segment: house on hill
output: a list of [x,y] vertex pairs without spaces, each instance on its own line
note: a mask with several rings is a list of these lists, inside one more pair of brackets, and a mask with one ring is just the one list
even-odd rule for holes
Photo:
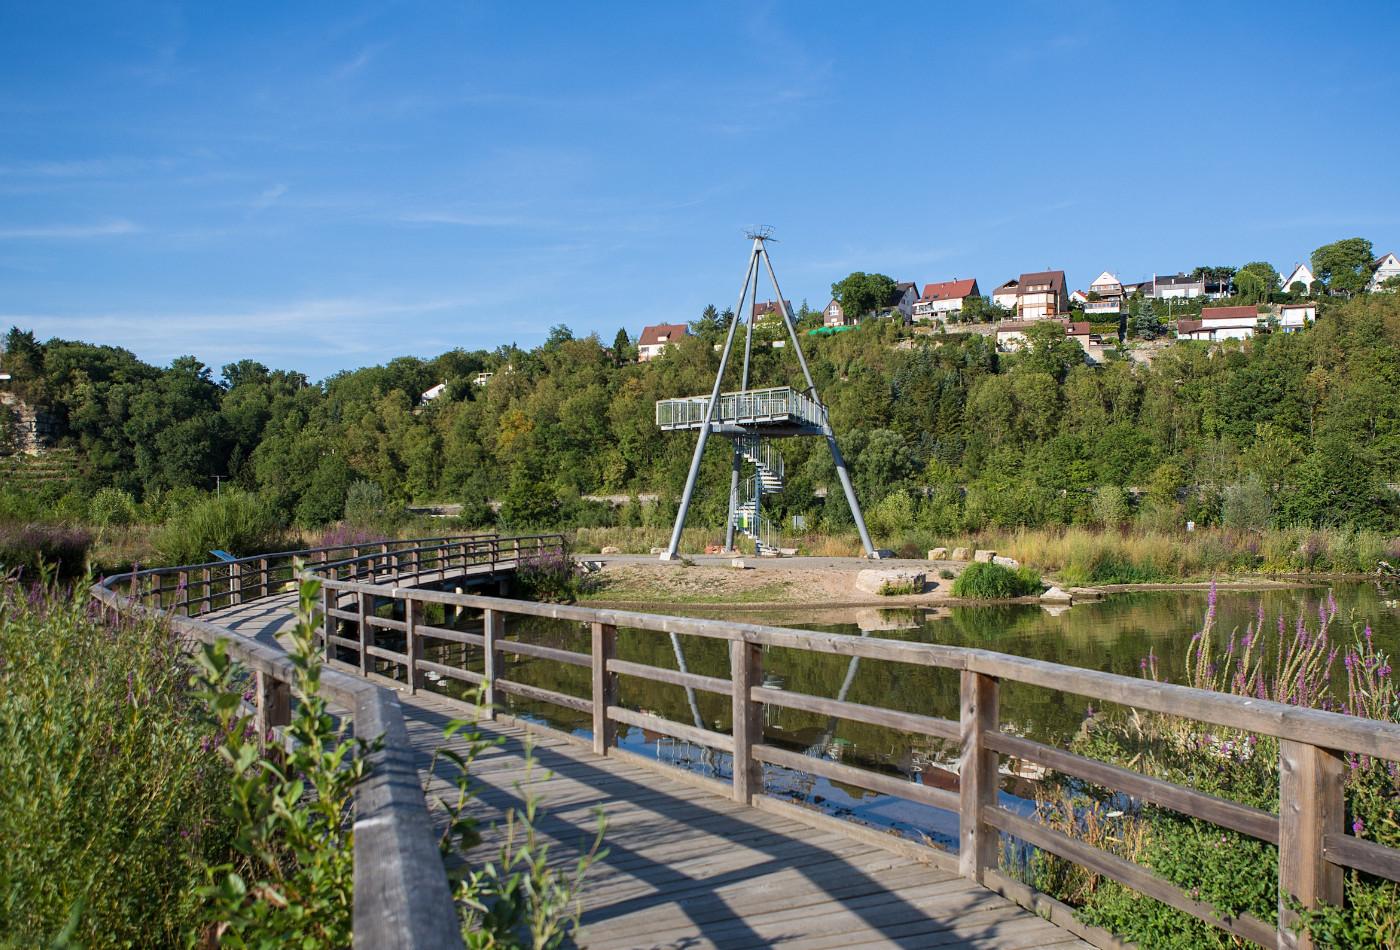
[[1176,326],[1178,339],[1211,340],[1236,339],[1250,339],[1260,327],[1260,321],[1257,309],[1254,305],[1204,308],[1199,320],[1178,320]]
[[[777,302],[772,300],[754,304],[752,309],[753,319],[755,323],[771,319],[781,319],[782,315],[778,309]],[[790,319],[795,313],[790,302],[785,300],[782,305]]]
[[1067,314],[1069,310],[1069,298],[1065,283],[1065,273],[1061,270],[1048,270],[1043,272],[1023,273],[1018,279],[1018,290],[1016,303],[1018,310],[1017,317],[1020,322],[1033,321],[1057,317]]
[[638,342],[638,362],[648,361],[661,355],[665,348],[673,342],[689,334],[686,324],[664,325],[648,326],[644,328]]
[[879,312],[880,317],[892,317],[897,311],[901,316],[902,321],[907,323],[912,319],[913,309],[919,298],[919,294],[916,282],[898,282]]
[[1311,291],[1315,278],[1308,265],[1304,263],[1295,263],[1293,270],[1285,277],[1281,279],[1281,289],[1292,292],[1294,283],[1302,283],[1305,292]]
[[993,304],[1006,310],[1010,311],[1015,309],[1017,303],[1018,285],[1017,279],[1013,278],[993,290],[992,297]]
[[854,320],[848,320],[839,301],[833,298],[823,312],[823,326],[828,327],[836,327],[853,325]]
[[913,305],[912,314],[913,319],[923,321],[946,322],[950,315],[961,313],[964,301],[969,297],[981,296],[976,279],[956,280],[927,284],[919,300]]
[[1204,295],[1206,291],[1204,276],[1195,277],[1179,272],[1175,275],[1153,276],[1150,296],[1156,299],[1190,299]]
[[1374,262],[1376,268],[1368,288],[1372,292],[1379,292],[1383,290],[1383,285],[1386,280],[1395,277],[1400,277],[1400,259],[1393,253],[1388,253]]
[[1315,322],[1316,318],[1317,305],[1312,302],[1306,302],[1280,305],[1277,319],[1279,329],[1283,332],[1296,332]]
[[1122,298],[1124,294],[1124,287],[1116,275],[1104,270],[1090,285],[1089,288],[1090,292],[1098,294],[1099,298],[1104,300],[1111,299],[1117,300]]

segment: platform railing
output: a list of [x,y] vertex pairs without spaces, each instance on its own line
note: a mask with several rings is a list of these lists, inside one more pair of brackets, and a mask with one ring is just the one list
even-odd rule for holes
[[[618,723],[697,744],[732,757],[732,782],[722,790],[738,801],[817,822],[811,813],[764,794],[764,766],[793,770],[942,809],[958,816],[958,856],[909,843],[943,864],[1102,946],[1114,945],[1112,934],[1076,922],[1071,908],[999,871],[1003,834],[1061,857],[1262,947],[1308,948],[1309,941],[1289,927],[1295,919],[1289,897],[1307,909],[1343,901],[1343,875],[1347,868],[1400,881],[1400,852],[1346,832],[1342,784],[1347,754],[1400,761],[1400,725],[962,647],[892,641],[748,624],[546,604],[326,579],[327,651],[356,656],[351,669],[401,682],[411,691],[425,688],[425,673],[481,688],[489,705],[509,694],[586,714],[592,722],[592,751],[669,769],[617,747]],[[998,803],[999,767],[1003,754],[1278,845],[1280,905],[1277,924],[1249,915],[1228,915],[1141,866],[1013,812]],[[1001,685],[1010,682],[1059,691],[1280,740],[1280,792],[1278,812],[1262,810],[1002,731],[999,708]],[[764,686],[763,650],[772,647],[958,671],[962,705],[955,721]],[[960,766],[957,791],[927,786],[903,778],[809,755],[765,741],[762,729],[766,705],[898,730],[958,745]],[[617,656],[618,628],[728,641],[729,676],[717,677],[624,661]],[[632,677],[730,697],[733,728],[726,732],[666,719],[624,705],[618,678]],[[591,631],[591,652],[581,653],[508,638],[506,619],[550,618],[581,623]],[[591,670],[589,695],[575,695],[513,680],[504,659],[508,655]],[[435,642],[477,646],[483,655],[480,672],[427,659],[424,647]],[[483,612],[479,634],[425,622],[429,604]],[[393,604],[402,620],[378,616],[375,605]],[[392,633],[401,650],[376,642],[384,630]]]
[[[712,422],[736,425],[793,422],[818,427],[824,425],[824,413],[816,400],[789,387],[776,387],[765,389],[720,394]],[[705,422],[710,400],[709,395],[661,400],[656,403],[656,423],[660,428],[669,429],[699,426]]]

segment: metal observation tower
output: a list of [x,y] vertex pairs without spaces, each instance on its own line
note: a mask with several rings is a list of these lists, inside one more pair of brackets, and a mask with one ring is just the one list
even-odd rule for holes
[[[781,491],[783,484],[783,458],[769,440],[801,436],[825,436],[867,557],[877,557],[825,408],[819,399],[791,316],[788,312],[764,243],[772,238],[773,228],[764,226],[743,231],[753,243],[741,295],[729,328],[711,395],[662,400],[656,403],[656,423],[663,430],[697,429],[699,435],[671,539],[662,560],[675,560],[708,437],[713,433],[730,439],[734,447],[725,548],[733,551],[735,528],[754,540],[758,554],[778,553],[779,531],[761,512],[762,495]],[[722,380],[750,290],[757,303],[760,262],[767,271],[781,315],[807,384],[803,393],[786,386],[760,389],[750,389],[750,361],[755,313],[748,313],[740,391],[721,394]],[[741,480],[744,461],[754,465],[755,475]]]

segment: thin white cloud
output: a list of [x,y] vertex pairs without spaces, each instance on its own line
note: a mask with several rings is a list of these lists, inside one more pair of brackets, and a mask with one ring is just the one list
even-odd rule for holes
[[86,239],[136,233],[143,230],[132,222],[125,220],[114,220],[100,224],[86,225],[57,225],[15,228],[0,228],[0,239]]
[[263,210],[271,206],[279,198],[288,191],[288,186],[283,183],[277,183],[263,190],[254,203],[254,207],[259,210]]

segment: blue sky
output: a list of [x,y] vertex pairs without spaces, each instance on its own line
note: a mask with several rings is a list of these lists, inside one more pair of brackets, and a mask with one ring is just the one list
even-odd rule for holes
[[38,333],[125,346],[157,364],[190,352],[213,367],[246,356],[318,377],[397,356],[540,342],[557,323],[610,341],[618,328],[694,319],[707,303],[732,307],[748,253],[739,228],[765,222],[778,230],[772,253],[786,297],[823,307],[832,282],[857,269],[921,283],[974,276],[985,291],[1018,272],[1058,267],[1080,288],[1105,268],[1125,278],[1264,259],[1284,271],[1321,243],[1358,235],[1400,252],[1398,4],[1011,2],[992,4],[363,3],[21,4],[0,5],[0,320]]

